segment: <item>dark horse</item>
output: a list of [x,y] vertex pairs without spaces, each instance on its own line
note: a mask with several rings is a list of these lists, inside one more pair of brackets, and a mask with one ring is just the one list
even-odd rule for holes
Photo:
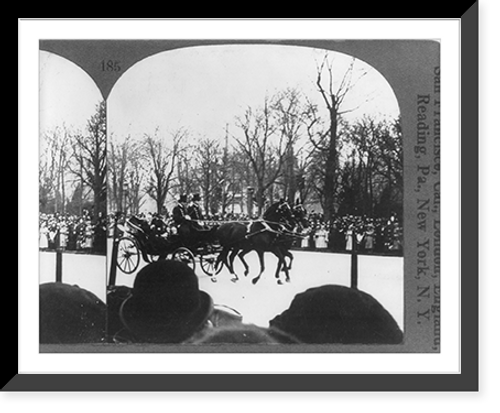
[[288,251],[294,223],[294,214],[287,202],[279,202],[270,206],[263,215],[263,219],[249,222],[231,222],[220,225],[216,232],[216,237],[219,241],[223,249],[218,257],[216,265],[226,265],[230,272],[234,276],[233,281],[237,281],[239,277],[235,274],[233,264],[237,254],[245,268],[245,275],[249,274],[249,268],[244,258],[250,251],[257,251],[260,263],[260,273],[251,281],[254,285],[260,278],[265,269],[264,258],[264,252],[271,252],[279,259],[275,275],[281,285],[279,277],[282,268],[285,273],[286,281],[290,281],[288,270],[290,266],[286,265],[285,256],[289,256]]
[[[287,267],[289,271],[292,267],[292,263],[294,258],[290,250],[295,242],[304,237],[308,236],[310,234],[303,234],[302,230],[309,228],[310,224],[307,218],[307,211],[300,205],[296,205],[292,210],[292,219],[287,222],[286,229],[282,234],[277,241],[281,249],[284,256],[289,258],[289,263]],[[285,271],[286,262],[284,260],[282,269],[280,270]]]

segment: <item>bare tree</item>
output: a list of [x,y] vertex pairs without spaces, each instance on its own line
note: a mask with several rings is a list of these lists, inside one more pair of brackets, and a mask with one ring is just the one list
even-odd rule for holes
[[334,212],[338,162],[338,143],[342,116],[357,109],[363,102],[354,107],[348,108],[344,107],[346,97],[360,79],[366,75],[366,71],[355,71],[355,58],[351,59],[349,67],[337,81],[334,69],[334,62],[328,60],[326,54],[322,62],[317,68],[316,85],[327,111],[327,120],[323,121],[320,116],[318,106],[310,103],[307,113],[307,129],[310,140],[316,151],[320,152],[324,161],[323,165],[324,173],[318,187],[326,220],[332,220]]
[[219,170],[219,179],[221,191],[220,197],[221,209],[222,214],[224,215],[229,205],[234,203],[235,197],[237,192],[242,192],[236,186],[236,160],[234,151],[230,151],[228,136],[228,125],[226,125],[225,130],[224,146],[222,152],[221,167]]
[[117,211],[128,212],[128,208],[135,210],[134,206],[139,201],[135,198],[140,194],[135,190],[139,190],[142,174],[140,146],[138,142],[132,139],[129,134],[123,141],[118,143],[111,135],[108,144],[108,168],[109,196],[108,202],[110,203],[109,207]]
[[144,154],[148,167],[147,167],[150,178],[146,188],[147,194],[155,201],[158,213],[162,211],[167,195],[171,189],[175,178],[176,167],[178,164],[182,148],[181,144],[188,134],[184,129],[180,129],[170,134],[169,138],[158,135],[158,128],[153,136],[146,134],[144,142]]
[[108,209],[119,211],[124,211],[124,185],[127,166],[128,150],[129,147],[130,135],[121,143],[116,143],[111,135],[108,140],[107,160],[108,166],[107,170],[108,176],[107,180],[109,185],[108,194]]
[[286,136],[273,116],[273,108],[270,100],[266,97],[263,107],[255,109],[248,108],[243,117],[237,119],[237,126],[241,131],[243,136],[233,136],[238,148],[245,157],[252,171],[255,182],[255,197],[257,204],[259,214],[261,213],[265,202],[265,193],[276,181],[282,171],[283,167],[285,161],[289,143]]
[[181,151],[179,151],[176,169],[175,185],[172,186],[173,192],[179,195],[187,195],[199,190],[198,189],[198,183],[196,179],[195,157],[194,154],[195,147],[192,145],[188,145],[183,147]]
[[296,151],[295,158],[296,165],[295,178],[297,189],[297,195],[301,202],[304,203],[310,198],[315,190],[315,151],[305,144]]
[[73,159],[71,171],[83,184],[89,187],[92,191],[94,199],[94,212],[93,216],[95,220],[100,215],[106,215],[106,149],[106,103],[103,101],[96,106],[96,113],[88,120],[85,133],[74,135],[73,152]]
[[346,132],[343,137],[346,147],[349,147],[349,154],[343,161],[341,166],[342,176],[342,192],[340,198],[344,212],[357,208],[359,214],[387,216],[394,212],[400,212],[402,205],[403,178],[402,173],[402,147],[401,132],[398,120],[391,121],[377,120],[372,117],[364,116],[346,127]]
[[137,214],[145,201],[145,195],[147,194],[144,190],[144,183],[147,179],[147,175],[141,151],[137,149],[137,155],[129,157],[129,168],[126,177],[127,181],[126,202],[127,210],[132,214]]
[[66,173],[69,171],[69,148],[71,147],[70,136],[66,128],[57,128],[52,131],[46,132],[42,137],[42,146],[44,149],[39,164],[39,201],[41,210],[45,210],[53,203],[54,212],[65,212]]
[[224,181],[225,200],[223,206],[223,212],[225,212],[224,205],[227,207],[230,203],[233,207],[232,211],[234,210],[235,202],[239,201],[239,206],[241,211],[244,211],[245,198],[244,193],[248,187],[253,187],[255,180],[253,172],[246,155],[237,147],[228,148],[224,150],[227,154],[225,162],[226,167],[224,170],[225,174]]
[[195,179],[200,189],[201,189],[205,212],[216,213],[219,205],[222,200],[224,185],[225,171],[227,167],[224,162],[228,160],[223,158],[227,157],[226,148],[223,150],[218,139],[204,137],[198,140],[194,150],[196,175]]
[[299,181],[299,168],[297,154],[301,149],[296,147],[304,127],[305,113],[306,113],[302,99],[301,93],[296,89],[289,88],[275,95],[273,106],[277,124],[286,140],[286,149],[283,172],[283,192],[286,198],[293,202],[298,189]]

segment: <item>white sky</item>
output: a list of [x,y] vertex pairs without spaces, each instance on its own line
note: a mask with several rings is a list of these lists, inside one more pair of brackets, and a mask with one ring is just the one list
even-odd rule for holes
[[71,131],[84,131],[87,121],[95,112],[95,107],[102,98],[101,93],[91,78],[80,68],[68,60],[51,53],[40,51],[40,58],[39,98],[40,106],[40,136],[44,131],[48,131],[65,126]]
[[[322,60],[324,51],[301,47],[265,45],[238,45],[234,46],[208,46],[183,49],[161,53],[139,62],[125,73],[115,85],[108,99],[109,129],[118,139],[129,135],[141,137],[143,133],[153,133],[157,127],[163,132],[175,130],[180,127],[186,127],[193,136],[223,137],[226,123],[231,127],[236,116],[243,114],[247,106],[256,107],[262,105],[266,96],[289,87],[296,87],[321,104],[321,98],[315,86],[316,64]],[[372,97],[372,101],[351,115],[360,117],[363,113],[384,114],[397,117],[399,111],[394,93],[383,77],[375,70],[363,62],[358,61],[359,69],[368,69],[369,73],[350,96],[352,100],[346,102],[346,108],[355,106],[368,95]],[[350,61],[350,57],[337,53],[330,53],[334,58],[339,82]]]
[[[315,86],[316,66],[323,58],[325,51],[303,47],[267,45],[235,45],[231,46],[206,46],[182,49],[160,53],[140,61],[124,73],[114,86],[108,98],[108,130],[117,140],[129,136],[140,137],[145,133],[153,134],[157,127],[163,135],[180,127],[187,128],[192,136],[223,137],[226,124],[233,125],[236,116],[243,114],[247,106],[256,107],[262,105],[266,96],[289,87],[297,87],[322,106],[321,98]],[[64,125],[71,130],[84,130],[87,119],[94,113],[96,104],[101,98],[100,92],[87,74],[74,64],[51,53],[40,52],[40,132]],[[382,75],[368,65],[358,60],[356,67],[369,72],[349,95],[344,108],[355,107],[368,96],[372,99],[348,116],[359,117],[365,114],[395,117],[400,113],[394,93]],[[351,58],[341,53],[329,52],[334,61],[334,69],[339,82],[349,63]]]

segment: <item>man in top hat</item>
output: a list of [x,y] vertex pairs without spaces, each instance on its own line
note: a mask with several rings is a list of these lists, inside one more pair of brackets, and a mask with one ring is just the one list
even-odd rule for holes
[[199,221],[203,221],[203,214],[199,203],[201,199],[200,194],[196,193],[192,197],[191,201],[187,208],[187,213],[190,217],[192,221],[192,228],[199,230],[203,229],[203,228]]
[[183,194],[184,195],[181,195],[178,201],[178,204],[173,208],[172,213],[173,220],[177,227],[178,227],[187,221],[187,206],[188,202],[187,199],[187,195]]
[[172,213],[174,222],[177,228],[178,233],[185,241],[189,242],[192,238],[196,231],[200,231],[204,229],[198,224],[194,222],[188,211],[188,201],[186,195],[181,195],[179,199],[178,205],[173,209]]

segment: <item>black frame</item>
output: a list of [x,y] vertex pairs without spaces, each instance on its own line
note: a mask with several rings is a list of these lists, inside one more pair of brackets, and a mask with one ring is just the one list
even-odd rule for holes
[[460,174],[460,253],[466,252],[467,259],[460,259],[460,300],[461,304],[460,319],[460,373],[424,374],[345,374],[331,373],[303,374],[224,374],[214,373],[192,374],[184,373],[176,374],[29,374],[3,369],[3,392],[90,391],[313,391],[441,391],[475,392],[479,390],[479,254],[478,248],[479,210],[479,2],[475,2],[460,18],[460,84],[461,90],[460,115],[466,114],[466,122],[461,119],[460,126],[461,169]]

